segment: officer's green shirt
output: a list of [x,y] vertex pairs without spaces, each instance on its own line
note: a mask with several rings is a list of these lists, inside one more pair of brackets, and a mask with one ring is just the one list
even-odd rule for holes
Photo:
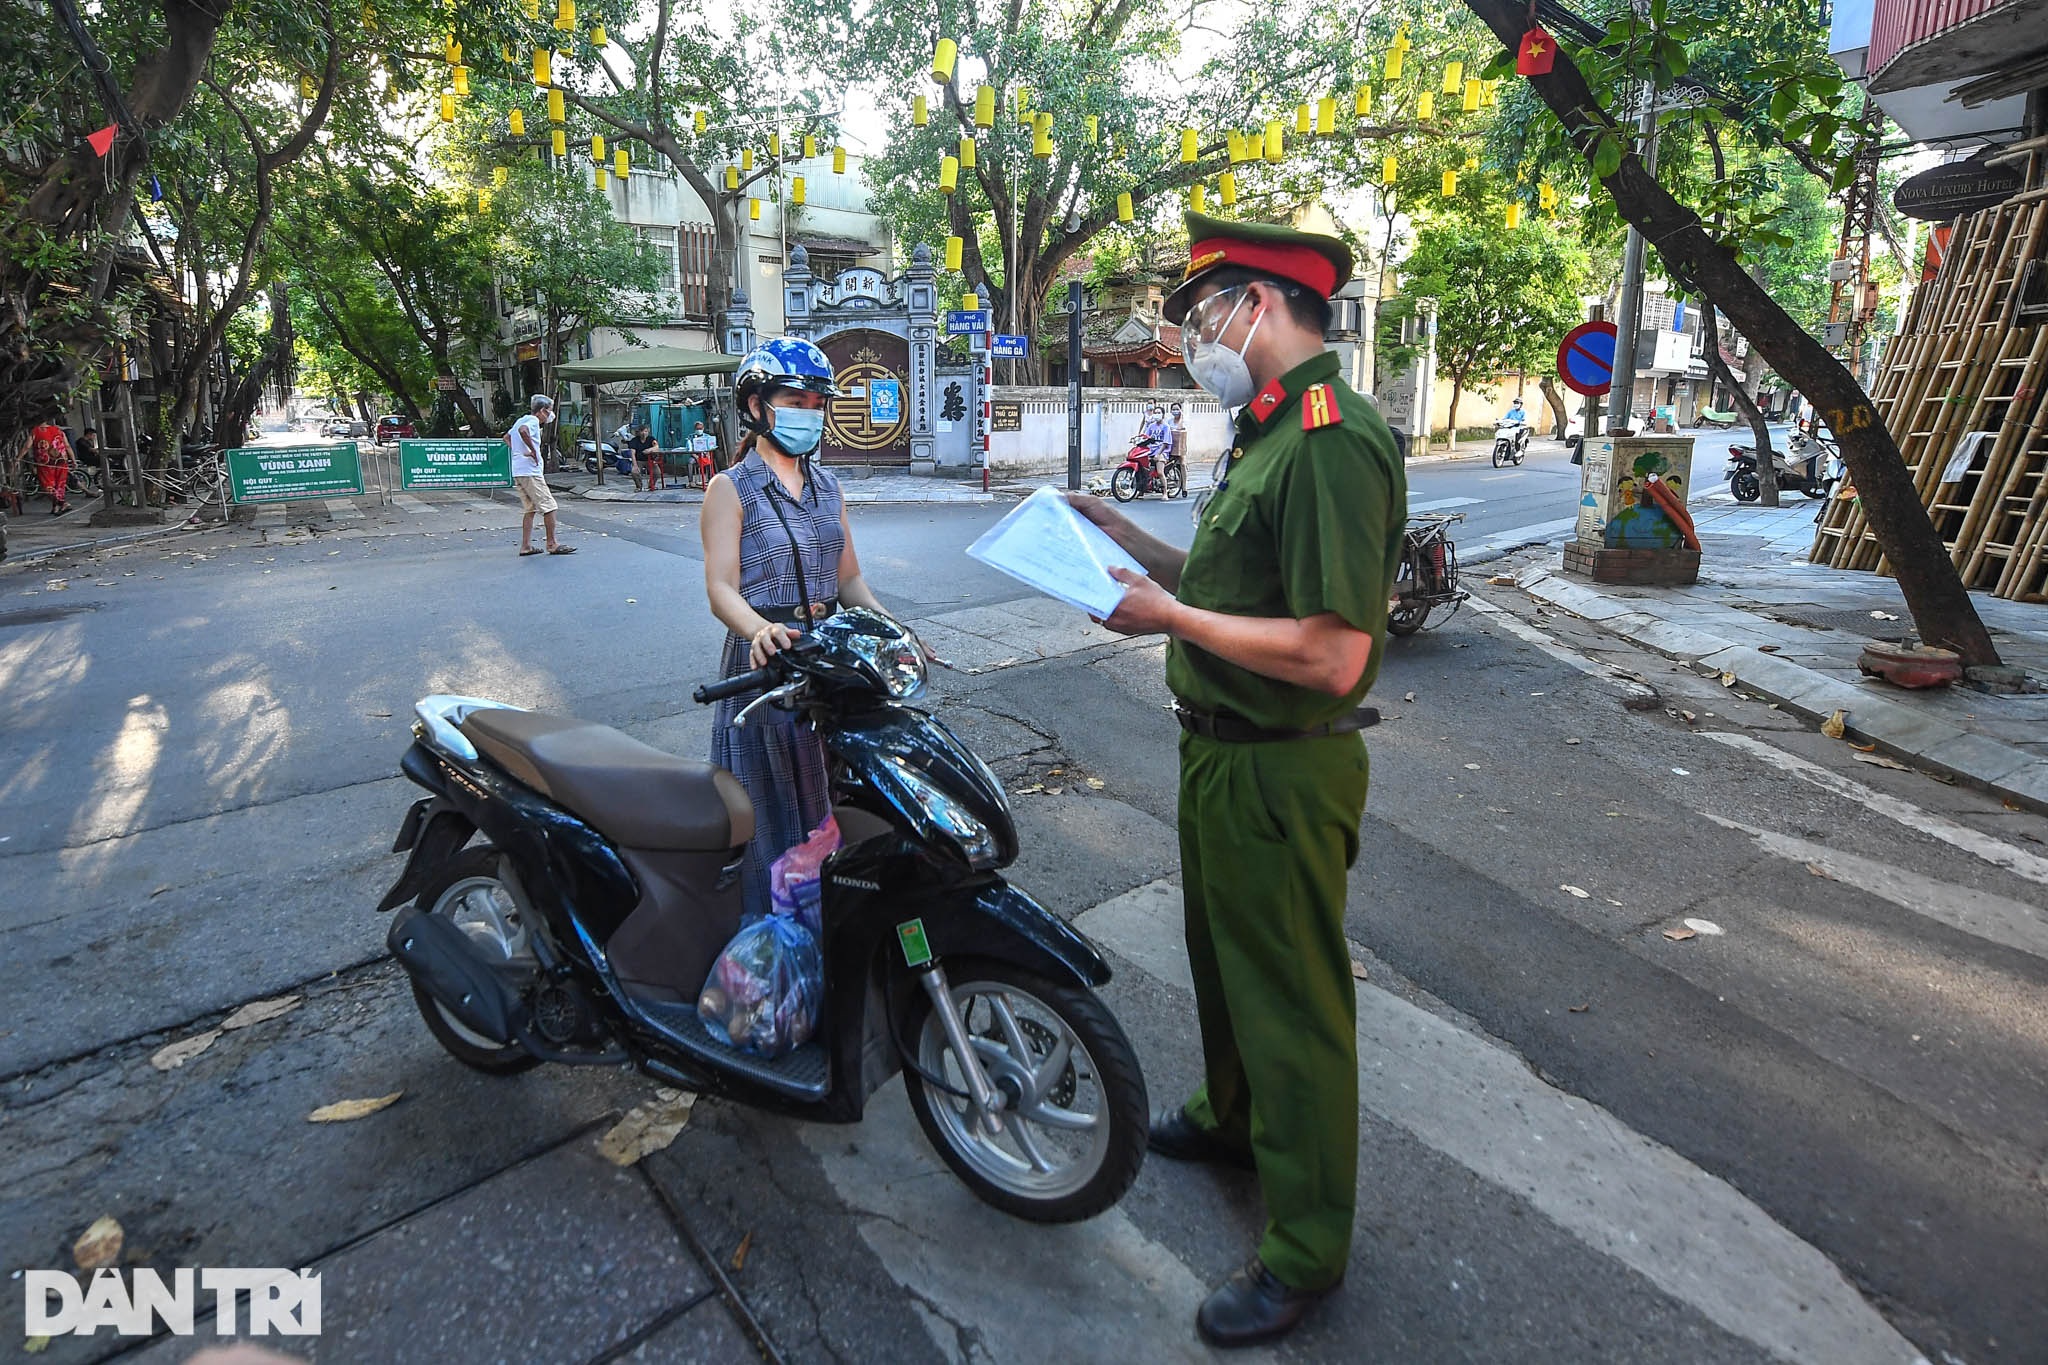
[[[1374,407],[1340,380],[1338,358],[1327,352],[1298,366],[1252,399],[1237,419],[1227,477],[1204,511],[1180,578],[1178,597],[1191,606],[1237,616],[1302,619],[1330,612],[1373,637],[1368,665],[1352,691],[1342,698],[1254,673],[1178,639],[1169,643],[1166,681],[1177,699],[1196,712],[1231,713],[1270,729],[1306,729],[1332,720],[1357,707],[1379,671],[1391,586],[1395,578],[1406,517],[1405,476],[1391,434]],[[1311,399],[1309,427],[1304,426],[1303,394],[1319,384],[1326,387]]]

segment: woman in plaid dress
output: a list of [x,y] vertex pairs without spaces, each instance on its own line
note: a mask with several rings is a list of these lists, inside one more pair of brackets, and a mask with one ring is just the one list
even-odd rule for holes
[[[813,621],[847,605],[883,610],[862,577],[838,481],[812,459],[822,439],[826,403],[837,391],[830,364],[815,345],[792,337],[766,342],[746,358],[734,378],[740,424],[747,430],[736,465],[711,480],[700,519],[710,610],[728,629],[720,675],[727,678],[761,666]],[[743,866],[743,902],[747,919],[769,912],[769,867],[781,853],[802,840],[832,812],[829,773],[822,740],[806,722],[773,707],[757,711],[744,729],[731,721],[750,696],[720,702],[715,710],[711,759],[737,776],[754,804],[757,826]]]

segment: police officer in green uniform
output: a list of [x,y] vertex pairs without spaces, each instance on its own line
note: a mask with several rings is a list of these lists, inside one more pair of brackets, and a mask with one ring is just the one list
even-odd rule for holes
[[1168,634],[1167,677],[1181,727],[1179,817],[1187,939],[1204,1050],[1205,1082],[1179,1110],[1154,1118],[1149,1145],[1163,1157],[1255,1168],[1270,1218],[1254,1260],[1207,1298],[1196,1316],[1200,1335],[1216,1345],[1247,1345],[1281,1336],[1343,1279],[1353,1231],[1358,1141],[1354,983],[1344,928],[1347,872],[1357,856],[1369,765],[1361,733],[1378,715],[1360,704],[1376,675],[1406,514],[1405,478],[1391,434],[1374,408],[1340,379],[1338,359],[1324,348],[1331,293],[1351,277],[1352,253],[1336,238],[1188,214],[1191,253],[1185,279],[1164,304],[1167,321],[1180,324],[1189,373],[1236,414],[1232,447],[1198,513],[1193,546],[1184,553],[1140,530],[1104,501],[1074,495],[1074,504],[1146,565],[1148,578],[1117,572],[1129,590],[1107,625],[1126,634]]

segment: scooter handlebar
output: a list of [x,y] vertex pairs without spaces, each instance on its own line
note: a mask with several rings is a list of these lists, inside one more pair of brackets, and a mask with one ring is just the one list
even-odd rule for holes
[[710,704],[746,694],[763,690],[775,682],[780,671],[770,666],[749,671],[717,682],[701,685],[691,694],[697,704]]

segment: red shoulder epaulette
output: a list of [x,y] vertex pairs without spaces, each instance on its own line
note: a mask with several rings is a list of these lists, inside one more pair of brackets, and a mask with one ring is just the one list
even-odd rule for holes
[[1263,424],[1273,416],[1287,399],[1287,393],[1281,382],[1276,379],[1270,383],[1253,398],[1248,406],[1255,420]]
[[1344,420],[1334,393],[1327,383],[1318,383],[1305,390],[1302,401],[1303,427],[1304,431],[1312,431],[1328,425],[1339,424]]

